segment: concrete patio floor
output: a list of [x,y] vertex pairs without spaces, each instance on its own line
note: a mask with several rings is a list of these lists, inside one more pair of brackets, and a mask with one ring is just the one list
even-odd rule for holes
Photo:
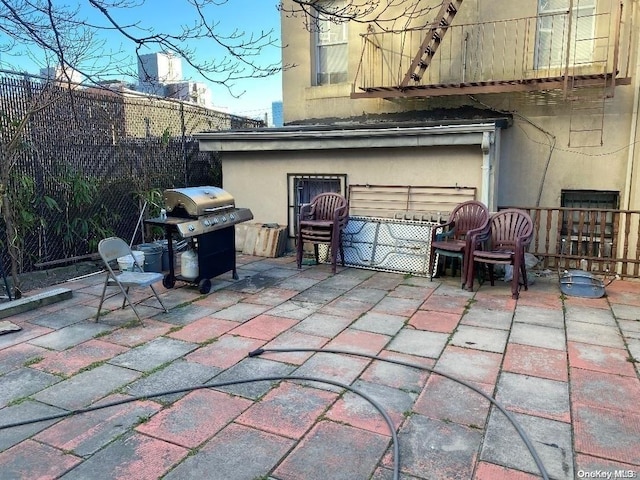
[[[457,278],[434,279],[348,268],[332,276],[329,265],[307,266],[297,271],[293,257],[271,259],[238,255],[240,281],[233,281],[229,273],[216,278],[208,296],[181,282],[172,290],[159,289],[171,313],[159,311],[154,297],[143,300],[144,326],[135,323],[131,309],[119,310],[121,296],[107,301],[110,311],[94,324],[103,274],[64,284],[74,291],[69,300],[8,318],[23,330],[0,336],[0,426],[120,400],[199,385],[262,377],[275,378],[251,383],[229,384],[124,403],[78,415],[0,430],[0,479],[281,479],[392,479],[393,466],[392,436],[381,414],[361,396],[331,384],[305,379],[276,380],[282,376],[313,377],[351,385],[381,404],[398,431],[401,479],[539,479],[541,475],[527,448],[505,416],[485,398],[451,379],[420,369],[366,357],[322,352],[265,353],[248,359],[247,353],[258,348],[340,349],[397,360],[443,372],[477,387],[504,406],[527,434],[551,478],[636,478],[640,473],[640,281],[616,281],[608,287],[606,299],[561,298],[557,277],[540,278],[516,301],[511,299],[509,283],[483,284],[472,293],[460,290]],[[149,290],[136,293],[138,300],[148,296]]]

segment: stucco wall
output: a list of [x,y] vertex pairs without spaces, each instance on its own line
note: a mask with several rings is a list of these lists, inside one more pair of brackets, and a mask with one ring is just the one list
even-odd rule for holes
[[287,174],[347,174],[347,184],[435,186],[465,186],[478,188],[478,199],[481,194],[481,177],[482,153],[479,146],[458,147],[401,148],[393,149],[380,148],[363,151],[345,150],[335,151],[327,150],[292,152],[236,153],[224,153],[222,157],[223,177],[223,188],[233,195],[237,206],[251,208],[255,222],[275,222],[286,226],[288,212],[287,205]]

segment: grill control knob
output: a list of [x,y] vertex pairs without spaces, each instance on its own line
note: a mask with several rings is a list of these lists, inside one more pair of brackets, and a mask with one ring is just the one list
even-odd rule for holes
[[218,224],[219,222],[219,221],[218,217],[214,217],[213,222],[215,223],[213,224]]
[[232,212],[229,216],[229,217],[231,221],[235,220],[235,216]]
[[227,221],[227,217],[226,216],[222,216],[221,218],[222,222],[226,222]]
[[209,219],[205,219],[203,222],[204,225],[208,227],[209,225],[210,227],[211,223]]
[[193,232],[195,230],[195,226],[193,224],[189,224],[191,225],[187,225],[189,226],[187,227],[190,232]]

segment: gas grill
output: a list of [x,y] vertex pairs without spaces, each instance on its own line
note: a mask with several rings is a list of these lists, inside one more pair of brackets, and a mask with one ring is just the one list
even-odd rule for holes
[[[166,189],[163,194],[165,204],[166,216],[145,220],[145,224],[163,227],[168,244],[169,264],[169,271],[163,279],[163,285],[167,288],[174,288],[176,279],[197,284],[201,293],[209,293],[211,286],[210,278],[232,270],[233,278],[237,280],[235,245],[235,224],[253,219],[253,213],[248,208],[236,208],[233,196],[221,188],[209,186]],[[174,266],[173,235],[187,239],[197,254],[198,264],[198,276],[194,279],[181,276],[176,274]]]

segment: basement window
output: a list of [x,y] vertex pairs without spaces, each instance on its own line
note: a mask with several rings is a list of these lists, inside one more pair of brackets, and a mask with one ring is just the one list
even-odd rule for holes
[[561,206],[568,209],[562,212],[563,218],[561,235],[567,242],[565,249],[566,255],[577,255],[585,257],[600,257],[607,258],[611,256],[611,249],[613,241],[613,232],[614,210],[619,209],[619,192],[613,191],[579,190],[561,190]]
[[346,196],[346,184],[347,178],[346,174],[287,174],[288,196],[289,237],[295,237],[297,233],[298,220],[300,209],[303,204],[310,203],[313,198],[320,193],[331,192],[339,193]]

